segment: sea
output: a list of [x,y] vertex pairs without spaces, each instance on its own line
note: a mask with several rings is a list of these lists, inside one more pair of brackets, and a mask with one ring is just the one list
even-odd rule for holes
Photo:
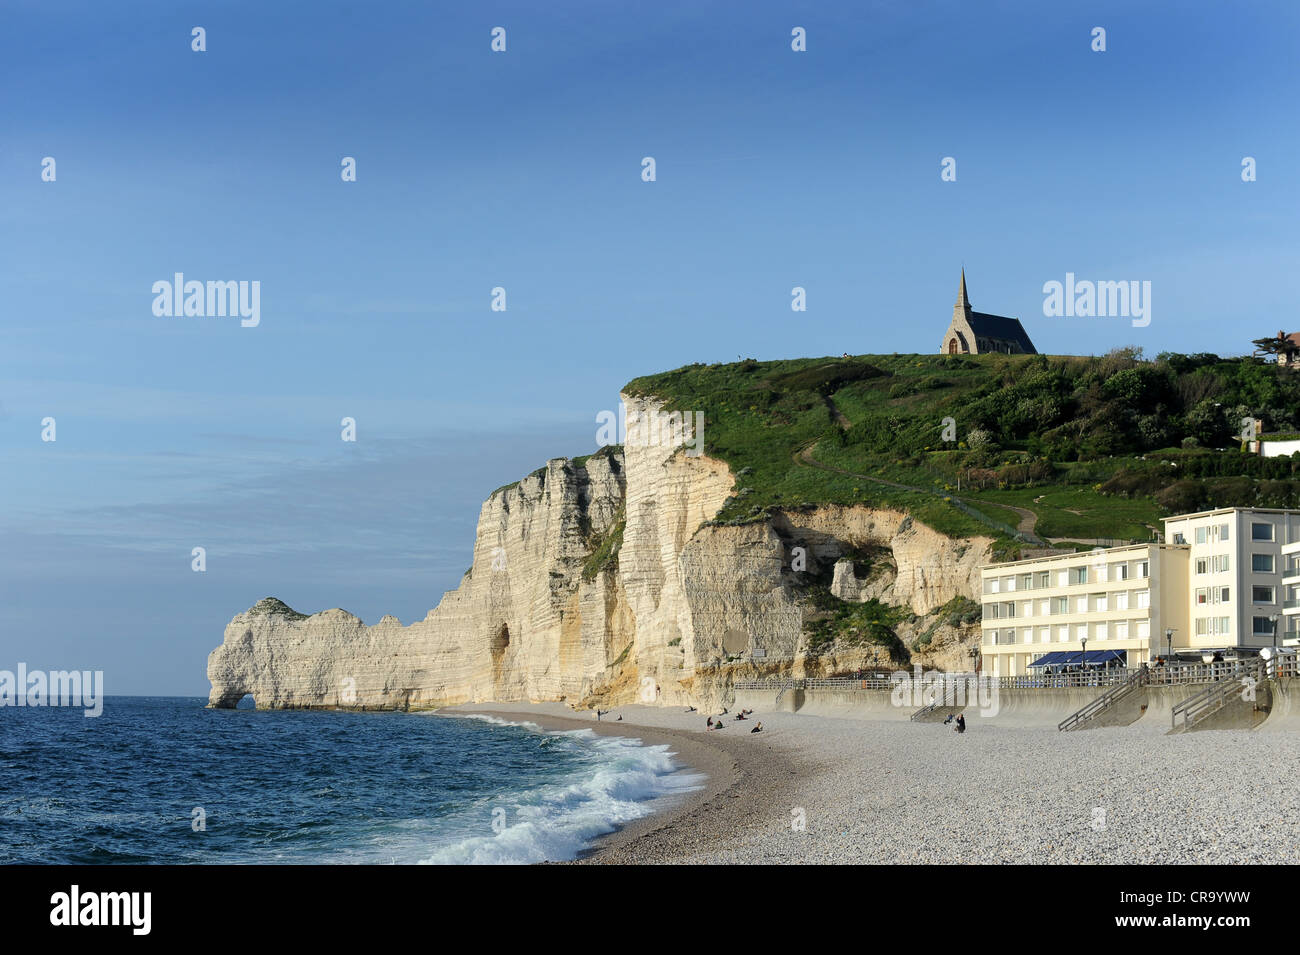
[[493,718],[393,712],[259,711],[246,702],[234,710],[209,710],[203,697],[107,697],[100,717],[86,717],[80,708],[0,706],[0,864],[518,864],[575,859],[599,837],[659,809],[704,783],[703,777],[677,762],[667,747],[581,730],[555,732]]

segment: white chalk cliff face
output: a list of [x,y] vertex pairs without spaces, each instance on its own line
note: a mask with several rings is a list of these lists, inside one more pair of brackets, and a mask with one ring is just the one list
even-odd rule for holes
[[[732,492],[734,479],[725,463],[672,447],[629,442],[621,454],[608,448],[578,466],[562,458],[488,499],[481,508],[470,572],[424,619],[406,627],[389,615],[371,627],[341,609],[306,616],[269,597],[229,622],[221,645],[209,655],[210,706],[231,707],[250,692],[260,708],[428,708],[465,702],[565,700],[586,706],[630,702],[711,704],[729,698],[731,681],[768,673],[799,673],[804,670],[803,603],[790,567],[792,546],[804,546],[812,563],[829,567],[850,547],[889,547],[896,571],[861,588],[837,571],[834,591],[847,600],[878,596],[925,614],[958,594],[975,595],[979,564],[988,560],[989,539],[955,541],[914,523],[902,513],[860,507],[825,507],[780,514],[768,521],[737,526],[709,524]],[[655,400],[624,396],[629,419],[660,412]]]

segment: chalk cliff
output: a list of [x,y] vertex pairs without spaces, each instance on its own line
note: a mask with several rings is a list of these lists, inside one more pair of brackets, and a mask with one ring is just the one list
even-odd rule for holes
[[[635,701],[711,705],[730,699],[731,682],[768,674],[816,675],[884,662],[877,647],[837,647],[811,655],[803,637],[807,581],[820,572],[833,579],[830,591],[847,602],[877,598],[925,616],[957,596],[977,594],[979,565],[988,560],[990,539],[948,539],[895,510],[830,506],[780,512],[761,522],[734,526],[711,522],[733,490],[734,479],[726,463],[676,447],[629,440],[622,450],[605,449],[580,463],[558,458],[481,505],[470,572],[424,619],[406,627],[390,615],[371,626],[339,608],[306,616],[269,597],[234,618],[208,661],[211,706],[231,707],[250,692],[259,707],[426,708],[472,701],[564,700],[587,706]],[[961,665],[960,636],[949,629],[913,653],[914,662]],[[841,560],[846,551],[873,548],[883,555],[870,578],[859,582]],[[629,421],[660,413],[655,400],[625,396]],[[800,547],[808,565],[791,566]]]

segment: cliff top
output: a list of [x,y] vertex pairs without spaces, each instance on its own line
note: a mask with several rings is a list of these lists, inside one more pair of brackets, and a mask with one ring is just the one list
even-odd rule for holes
[[758,520],[773,509],[828,503],[903,507],[924,523],[954,537],[1000,531],[1005,540],[1018,533],[1090,547],[1099,542],[1149,539],[1163,514],[1223,506],[1300,507],[1300,464],[1242,453],[1241,419],[1262,418],[1269,431],[1300,431],[1300,374],[1255,359],[1166,353],[1147,361],[1138,349],[1122,349],[1100,357],[1028,355],[878,355],[693,365],[633,380],[623,389],[629,396],[655,396],[673,410],[705,413],[705,453],[726,461],[737,476],[737,492],[718,516],[723,523]]

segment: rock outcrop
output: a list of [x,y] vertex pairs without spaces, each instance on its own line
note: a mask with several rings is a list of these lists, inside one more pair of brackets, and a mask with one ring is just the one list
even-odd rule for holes
[[[990,539],[951,540],[890,509],[832,506],[778,513],[760,522],[738,525],[712,524],[736,483],[724,461],[688,454],[684,447],[630,441],[621,451],[609,447],[579,463],[557,458],[518,483],[494,493],[481,507],[470,571],[424,619],[408,626],[388,615],[371,627],[339,608],[306,616],[269,597],[233,619],[208,662],[211,706],[230,707],[250,693],[259,707],[426,708],[473,701],[567,700],[580,706],[633,701],[709,705],[729,699],[732,681],[776,672],[802,675],[808,662],[802,634],[806,603],[803,587],[815,572],[827,575],[847,551],[874,548],[890,558],[863,583],[837,568],[832,589],[845,600],[880,599],[925,615],[957,595],[977,593],[979,565],[988,560]],[[656,401],[624,396],[629,422],[661,411]],[[794,548],[802,548],[808,567],[791,568]],[[826,661],[811,661],[819,673]]]

